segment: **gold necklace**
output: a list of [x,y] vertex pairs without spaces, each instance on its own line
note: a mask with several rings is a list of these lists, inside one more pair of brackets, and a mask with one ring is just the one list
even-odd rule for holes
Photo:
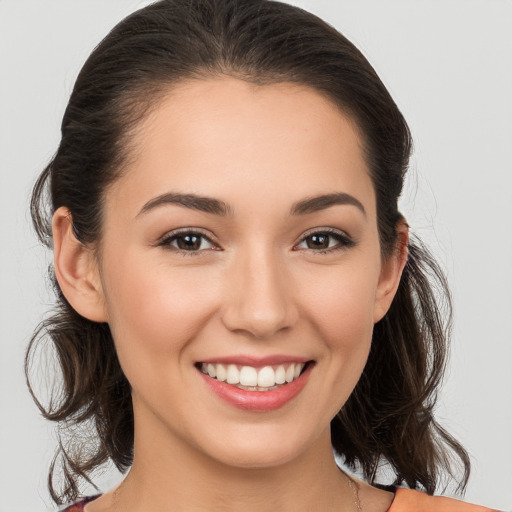
[[361,512],[363,511],[360,500],[359,491],[359,486],[348,474],[343,471],[343,473],[345,476],[351,489],[353,495],[355,507],[357,512]]
[[121,483],[115,490],[112,497],[112,512],[117,512],[118,510],[119,492],[120,494],[121,486],[123,485],[124,481],[124,479]]

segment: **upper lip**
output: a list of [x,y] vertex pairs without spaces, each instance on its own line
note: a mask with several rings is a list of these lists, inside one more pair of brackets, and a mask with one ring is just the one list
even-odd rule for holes
[[312,360],[309,358],[280,354],[270,355],[262,357],[258,357],[246,355],[238,355],[222,356],[210,358],[199,361],[200,363],[223,364],[232,364],[244,366],[259,367],[271,366],[276,365],[290,363],[305,363]]

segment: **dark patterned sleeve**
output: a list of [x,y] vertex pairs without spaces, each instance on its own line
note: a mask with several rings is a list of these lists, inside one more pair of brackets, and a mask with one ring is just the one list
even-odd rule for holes
[[97,496],[88,497],[70,505],[60,511],[61,512],[83,512],[84,508],[85,505],[90,502],[99,497],[99,495],[95,495]]

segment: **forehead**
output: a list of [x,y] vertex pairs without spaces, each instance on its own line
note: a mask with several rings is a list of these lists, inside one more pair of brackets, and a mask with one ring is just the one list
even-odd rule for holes
[[[290,83],[259,85],[229,77],[185,81],[170,88],[139,127],[132,139],[133,158],[118,186],[124,189],[122,193],[137,192],[133,204],[166,191],[190,192],[216,197],[230,203],[230,194],[236,193],[238,198],[272,197],[285,203],[300,200],[305,196],[336,191],[362,196],[362,201],[368,200],[373,203],[373,189],[364,157],[361,138],[355,123],[332,102],[313,88]],[[366,206],[371,212],[372,204]]]

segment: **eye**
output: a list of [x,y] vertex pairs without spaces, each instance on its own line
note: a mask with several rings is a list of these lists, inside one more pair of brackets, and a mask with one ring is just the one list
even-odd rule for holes
[[343,232],[328,230],[324,230],[311,233],[305,236],[302,240],[296,247],[299,249],[307,249],[323,253],[347,248],[354,245],[354,241],[347,235],[342,233]]
[[178,251],[191,253],[205,250],[218,249],[209,238],[201,232],[191,231],[181,231],[168,234],[160,241],[158,245],[164,247],[176,250]]

